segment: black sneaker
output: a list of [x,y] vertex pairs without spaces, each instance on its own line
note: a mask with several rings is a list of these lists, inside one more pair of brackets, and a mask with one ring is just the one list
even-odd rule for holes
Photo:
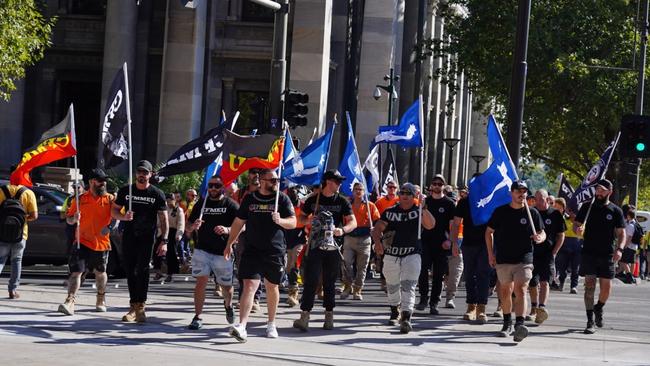
[[235,317],[234,315],[234,311],[233,307],[227,307],[225,308],[226,314],[226,319],[228,324],[234,324]]
[[407,311],[403,311],[401,315],[400,328],[400,333],[404,334],[408,334],[413,329],[410,321],[411,313]]
[[588,320],[587,325],[584,331],[584,334],[593,334],[596,332],[596,328],[594,326],[594,322]]
[[394,326],[398,324],[399,318],[399,312],[397,306],[391,306],[390,309],[390,317],[388,321],[388,325]]
[[194,330],[199,330],[201,327],[202,329],[203,322],[202,324],[202,319],[196,316],[195,316],[192,321],[188,327],[189,329]]
[[422,300],[417,304],[415,305],[415,309],[421,311],[426,309],[427,305],[427,301],[426,300],[422,301]]
[[512,323],[504,323],[502,328],[497,335],[498,337],[502,337],[505,338],[511,336],[513,333],[514,332]]
[[514,334],[514,338],[513,338],[515,342],[520,342],[527,337],[528,333],[529,333],[528,329],[525,325],[521,324],[515,326]]
[[439,315],[439,311],[437,307],[437,304],[435,304],[430,307],[429,315]]
[[603,326],[603,310],[602,308],[598,310],[594,309],[595,323],[595,324],[598,328],[602,328]]

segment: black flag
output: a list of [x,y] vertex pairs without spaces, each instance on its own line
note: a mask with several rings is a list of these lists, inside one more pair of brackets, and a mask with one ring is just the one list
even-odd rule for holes
[[224,139],[224,123],[210,130],[203,135],[185,144],[172,154],[162,168],[158,170],[158,175],[162,177],[166,177],[200,170],[205,168],[215,161],[215,160],[222,151]]
[[560,187],[558,193],[558,197],[564,198],[567,203],[567,208],[573,212],[577,214],[578,208],[576,201],[572,199],[574,195],[574,190],[566,179],[566,177],[562,173],[560,183]]
[[118,165],[128,158],[128,151],[129,147],[124,131],[128,124],[127,111],[127,95],[124,68],[120,68],[114,78],[108,94],[102,123],[101,140],[99,144],[98,167],[102,169],[107,169]]
[[391,149],[388,149],[387,156],[385,160],[384,159],[382,174],[383,172],[383,181],[381,187],[381,194],[386,196],[387,192],[387,184],[392,181],[399,187],[398,177],[397,173],[396,166],[393,155]]

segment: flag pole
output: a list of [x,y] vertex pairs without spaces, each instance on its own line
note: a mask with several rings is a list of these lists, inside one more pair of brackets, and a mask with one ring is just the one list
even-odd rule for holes
[[[420,133],[421,137],[420,158],[420,185],[421,193],[424,189],[424,128],[423,121],[424,123],[423,100],[421,93],[419,96],[419,109],[418,107],[419,115]],[[418,240],[421,240],[422,232],[422,219],[423,207],[426,202],[419,202],[418,231]]]
[[125,90],[127,122],[128,140],[128,149],[129,171],[128,179],[129,199],[129,211],[132,211],[132,187],[133,183],[132,150],[132,137],[131,124],[132,124],[130,108],[129,83],[127,67],[127,63],[125,61],[123,65],[123,70],[125,82]]
[[[287,123],[283,121],[282,138],[285,139],[285,140],[282,145],[282,148],[280,152],[279,156],[278,175],[278,179],[280,179],[283,165],[284,151],[285,146],[286,142],[286,138]],[[274,212],[278,213],[278,208],[280,192],[280,184],[278,181],[278,188],[276,192]]]
[[[80,218],[77,222],[76,230],[76,246],[78,250],[80,247],[80,224],[81,216],[80,212],[79,195],[79,189],[78,191],[79,183],[79,173],[78,168],[77,151],[73,158],[74,163],[75,175],[75,198],[76,212],[79,213]],[[74,144],[76,151],[76,133],[75,129],[74,108],[73,103],[71,103],[69,108],[69,112],[71,116],[71,127]]]
[[[367,213],[370,226],[370,230],[374,230],[374,226],[372,220],[372,216],[368,198],[367,185],[365,174],[363,174],[363,169],[359,169],[361,170],[361,175],[363,180],[364,194],[364,198],[366,202]],[[358,163],[361,164],[356,143],[352,129],[350,116],[349,111],[346,111],[346,117],[347,119],[349,132],[352,136],[352,140],[354,149]],[[361,168],[361,166],[358,167]]]

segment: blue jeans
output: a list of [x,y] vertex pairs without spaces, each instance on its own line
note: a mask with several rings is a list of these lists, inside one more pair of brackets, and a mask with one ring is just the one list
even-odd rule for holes
[[484,245],[464,245],[462,249],[464,264],[465,277],[467,296],[466,303],[471,304],[487,304],[489,291],[491,267],[488,260],[487,247]]
[[27,242],[23,240],[17,243],[10,243],[0,242],[0,273],[2,273],[3,268],[9,258],[11,259],[11,273],[8,285],[8,289],[10,292],[17,289],[20,281],[23,253]]

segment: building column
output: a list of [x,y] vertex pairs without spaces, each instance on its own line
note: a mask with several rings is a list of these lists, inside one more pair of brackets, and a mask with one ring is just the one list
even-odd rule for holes
[[228,118],[232,118],[234,111],[233,105],[234,101],[234,78],[230,77],[223,77],[222,80],[222,86],[223,100],[222,102],[223,110]]
[[327,119],[333,116],[327,116],[327,102],[330,73],[330,52],[332,17],[332,0],[301,0],[295,2],[291,51],[291,63],[289,79],[289,87],[308,94],[309,98],[308,108],[309,108],[307,127],[295,130],[295,137],[299,137],[303,141],[308,141],[314,128],[317,127],[320,135],[326,128]]
[[[440,127],[442,123],[440,114],[441,110],[441,96],[443,87],[440,76],[436,76],[436,70],[442,68],[444,57],[437,57],[431,61],[429,72],[431,79],[429,94],[428,112],[430,116],[427,142],[427,164],[425,168],[430,177],[441,172],[441,163],[437,157],[444,148],[444,144],[440,145],[441,137],[444,132]],[[437,13],[437,4],[436,8],[432,9],[432,28],[429,37],[436,39],[442,39],[444,30],[444,19],[436,15]]]
[[1,118],[0,125],[0,136],[11,137],[3,139],[4,142],[0,145],[0,156],[4,157],[0,162],[0,171],[8,171],[11,166],[16,164],[20,161],[22,152],[23,120],[25,93],[25,78],[15,80],[16,89],[11,93],[11,97],[9,101],[0,100],[0,114]]
[[157,160],[163,162],[179,147],[200,134],[202,117],[203,79],[205,68],[205,24],[207,16],[207,2],[199,0],[198,5],[195,9],[184,8],[179,1],[167,0],[167,20],[164,43],[159,120]]
[[[128,67],[129,87],[131,106],[131,111],[134,112],[134,101],[136,96],[135,87],[136,50],[137,32],[137,21],[138,7],[135,1],[108,0],[106,6],[102,79],[102,87],[99,122],[100,124],[98,142],[101,137],[104,110],[108,93],[112,82],[116,74],[123,66],[125,61]],[[135,132],[143,129],[137,126],[142,126],[143,121],[132,117],[134,124],[131,129]],[[137,138],[133,138],[133,145],[140,142]],[[138,151],[141,149],[134,146],[134,150]],[[135,155],[133,159],[139,159]]]

